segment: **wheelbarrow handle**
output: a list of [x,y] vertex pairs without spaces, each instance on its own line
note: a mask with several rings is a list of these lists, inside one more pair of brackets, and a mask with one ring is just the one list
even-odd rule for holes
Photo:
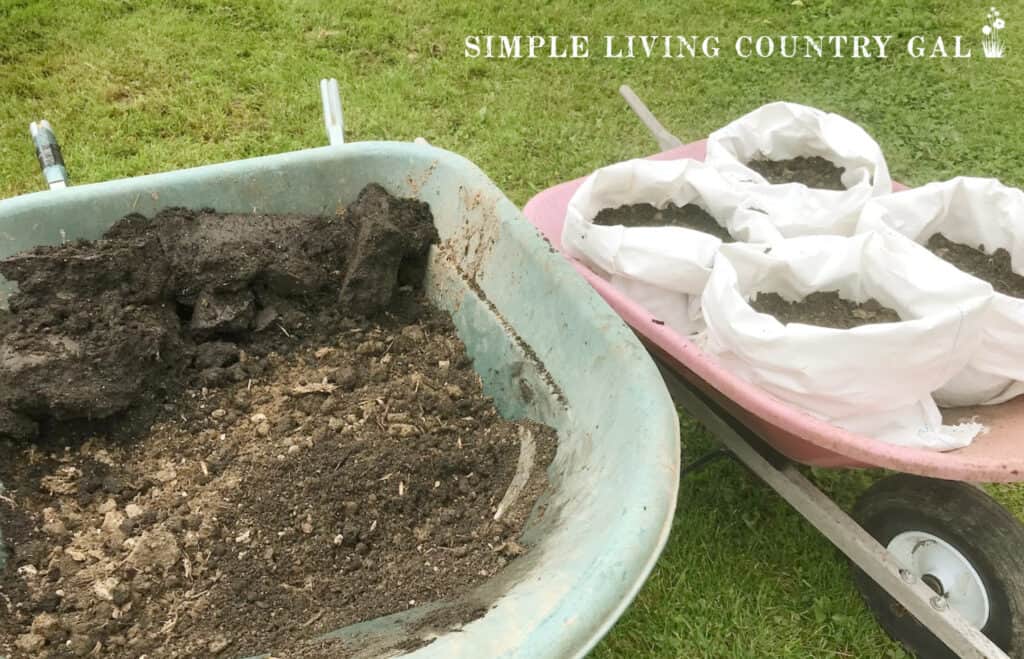
[[683,143],[666,129],[628,85],[622,85],[618,90],[630,107],[640,120],[648,129],[657,142],[660,148],[665,151],[683,146]]
[[344,129],[342,105],[337,79],[320,79],[320,90],[325,128],[331,147],[344,144]]
[[[330,146],[339,146],[344,144],[344,125],[342,103],[338,83],[335,78],[320,79],[319,84],[324,124]],[[424,137],[416,137],[414,143],[421,145],[430,145]]]
[[49,122],[44,119],[37,122],[32,122],[29,127],[38,160],[43,174],[50,188],[55,189],[65,188],[68,183],[68,177],[61,150],[57,139]]

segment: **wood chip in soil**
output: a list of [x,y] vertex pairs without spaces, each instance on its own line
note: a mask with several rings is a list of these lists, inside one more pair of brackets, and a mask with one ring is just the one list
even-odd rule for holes
[[831,190],[847,190],[842,181],[842,176],[845,170],[826,159],[818,156],[806,157],[778,160],[756,159],[746,164],[772,184],[801,183],[811,188]]
[[642,203],[601,210],[594,218],[593,223],[604,226],[648,227],[673,226],[691,229],[711,234],[724,242],[734,242],[729,233],[709,213],[696,204],[687,204],[681,207],[670,203],[662,210],[649,203]]
[[1016,298],[1024,298],[1024,277],[1012,271],[1010,253],[1004,249],[998,249],[990,255],[986,253],[983,246],[979,249],[952,241],[941,234],[934,234],[927,243],[927,248],[935,254],[966,272],[991,284],[997,292]]
[[897,312],[882,305],[874,298],[860,304],[843,298],[834,291],[813,293],[799,301],[789,301],[775,293],[758,293],[755,299],[751,300],[750,304],[756,311],[774,316],[781,324],[798,323],[840,329],[847,329],[870,324],[900,322],[901,319]]
[[[526,519],[546,487],[546,471],[557,441],[550,428],[500,419],[447,315],[429,306],[413,281],[427,235],[415,229],[430,215],[375,188],[347,210],[346,220],[362,228],[291,217],[242,220],[183,211],[168,225],[202,249],[173,254],[196,265],[197,280],[223,284],[240,272],[249,273],[226,288],[194,286],[177,274],[175,283],[145,276],[144,260],[158,266],[168,250],[149,238],[153,226],[138,216],[113,229],[124,238],[41,250],[17,264],[41,300],[11,300],[29,320],[62,315],[67,322],[35,325],[31,344],[17,312],[4,317],[6,348],[58,346],[51,369],[54,380],[32,390],[67,407],[23,407],[0,371],[0,401],[32,426],[0,441],[0,527],[11,554],[0,576],[0,656],[191,657],[246,656],[270,650],[280,656],[337,656],[337,646],[309,644],[308,639],[339,627],[439,600],[454,600],[529,550],[518,540]],[[98,344],[103,355],[116,355],[118,346],[92,339],[92,328],[120,306],[143,320],[111,333],[141,364],[124,366],[133,383],[165,382],[158,395],[141,396],[125,383],[113,397],[86,392],[75,402],[61,398],[75,373],[121,383],[117,369],[95,371],[90,360],[70,359],[50,337],[74,331],[85,349]],[[524,432],[536,443],[536,462],[527,486],[499,520],[494,518],[517,467]],[[62,416],[90,405],[117,408],[103,423]],[[209,231],[246,250],[220,251],[203,233]],[[364,287],[338,292],[337,281],[363,281]],[[75,305],[67,306],[65,292],[84,285]],[[273,240],[260,239],[259,230],[278,226]],[[474,606],[461,613],[480,616],[487,607]],[[148,352],[162,345],[168,350],[159,358]],[[322,249],[325,231],[333,249]],[[450,617],[453,628],[468,621]]]

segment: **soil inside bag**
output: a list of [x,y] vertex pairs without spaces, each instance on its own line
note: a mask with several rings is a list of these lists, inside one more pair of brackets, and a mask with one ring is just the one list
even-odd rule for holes
[[859,303],[842,298],[834,291],[812,293],[800,301],[792,302],[774,293],[758,293],[756,299],[749,302],[756,311],[774,316],[781,324],[798,323],[840,329],[847,329],[870,324],[899,322],[901,319],[897,312],[882,305],[874,299]]
[[687,204],[681,207],[670,203],[662,210],[649,203],[626,205],[600,211],[594,219],[592,223],[605,226],[614,226],[621,225],[628,228],[670,226],[692,229],[710,234],[725,242],[734,242],[729,233],[708,213],[697,204]]
[[834,190],[847,190],[842,181],[842,176],[846,169],[837,166],[825,158],[814,156],[779,160],[757,159],[748,162],[747,166],[762,176],[771,184],[801,183],[811,188]]
[[927,246],[932,252],[966,272],[990,283],[995,290],[1011,297],[1024,298],[1024,277],[1014,272],[1011,267],[1011,258],[1009,252],[1004,249],[998,249],[991,255],[970,246],[951,241],[938,232],[929,239]]

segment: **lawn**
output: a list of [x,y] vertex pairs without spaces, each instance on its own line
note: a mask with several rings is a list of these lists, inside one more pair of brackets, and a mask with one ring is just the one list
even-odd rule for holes
[[[27,132],[27,122],[44,116],[57,127],[73,183],[83,183],[324,145],[316,80],[336,76],[342,88],[348,140],[427,138],[480,164],[517,205],[557,182],[586,174],[599,165],[652,152],[655,146],[615,91],[621,83],[630,83],[669,128],[685,140],[696,139],[765,102],[786,99],[838,112],[863,125],[882,145],[895,178],[914,185],[959,174],[995,176],[1012,185],[1024,184],[1019,103],[1024,85],[1016,21],[1024,2],[998,6],[1007,20],[1008,55],[1001,61],[910,58],[902,48],[887,59],[741,59],[731,52],[732,41],[742,34],[891,34],[901,43],[911,35],[965,35],[976,43],[988,4],[948,1],[846,2],[823,0],[724,2],[547,2],[535,8],[497,0],[458,3],[403,0],[388,3],[286,0],[192,0],[170,3],[136,0],[85,0],[69,3],[0,0],[0,198],[42,188]],[[598,657],[867,657],[904,656],[878,629],[855,593],[843,558],[779,498],[734,463],[721,462],[682,483],[673,533],[663,557],[633,606],[594,653]],[[464,57],[463,38],[469,34],[720,34],[724,51],[720,58],[608,60],[483,60]],[[840,503],[849,504],[870,481],[869,473],[814,473]],[[683,421],[684,453],[692,458],[712,445],[698,425]],[[1017,513],[1024,513],[1021,488],[1001,486],[995,493]]]

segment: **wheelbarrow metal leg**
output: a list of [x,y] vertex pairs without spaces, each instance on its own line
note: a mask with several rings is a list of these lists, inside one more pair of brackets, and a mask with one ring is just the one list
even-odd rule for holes
[[743,463],[770,486],[856,564],[924,625],[962,658],[1009,659],[1005,653],[955,611],[947,606],[928,586],[900,567],[888,551],[790,463],[777,468],[753,447],[750,441],[759,441],[722,412],[702,394],[695,391],[677,375],[666,368],[660,367],[674,399],[703,424]]

